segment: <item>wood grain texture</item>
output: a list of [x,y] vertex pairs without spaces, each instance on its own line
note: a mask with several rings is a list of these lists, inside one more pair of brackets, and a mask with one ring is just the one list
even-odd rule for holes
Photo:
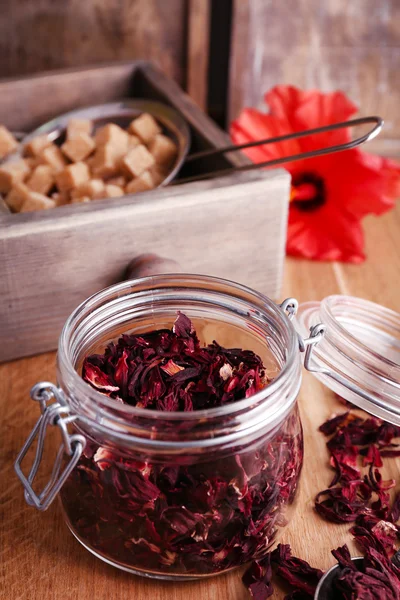
[[361,114],[378,114],[385,119],[386,124],[383,134],[368,147],[383,154],[392,155],[400,154],[400,123],[398,117],[398,108],[400,101],[400,72],[398,67],[400,52],[400,3],[396,0],[355,0],[350,3],[343,0],[328,0],[322,3],[317,0],[304,0],[284,2],[274,2],[270,0],[236,0],[233,32],[230,101],[230,117],[235,118],[243,106],[262,106],[264,93],[276,84],[292,84],[306,89],[317,88],[327,92],[341,88],[360,107]]
[[29,132],[56,116],[77,108],[104,103],[131,96],[135,89],[135,77],[136,69],[133,62],[123,62],[95,67],[57,71],[51,71],[32,76],[21,78],[13,78],[0,80],[0,122],[13,130]]
[[2,77],[20,74],[29,74],[43,70],[78,66],[115,60],[144,58],[155,62],[170,76],[184,84],[186,53],[186,11],[185,0],[109,0],[64,0],[55,2],[51,0],[2,0],[0,26],[0,73]]
[[[45,513],[39,513],[25,504],[21,487],[13,471],[12,463],[38,416],[38,406],[28,398],[29,388],[39,380],[55,380],[55,354],[51,353],[0,365],[1,439],[3,443],[1,458],[2,481],[0,503],[1,544],[3,548],[1,600],[44,600],[119,600],[123,598],[169,600],[248,600],[248,595],[241,583],[241,571],[197,582],[178,583],[158,582],[132,576],[109,567],[90,555],[69,533],[57,502]],[[400,266],[400,250],[397,232],[400,226],[400,205],[395,210],[380,218],[371,218],[366,221],[367,262],[358,266],[317,263],[301,260],[287,260],[283,297],[295,295],[301,301],[323,298],[326,294],[349,293],[380,302],[400,312],[399,286]],[[324,437],[316,428],[335,411],[344,410],[332,394],[306,372],[299,400],[305,435],[305,463],[296,513],[280,539],[291,544],[294,552],[324,570],[335,562],[329,550],[347,542],[356,553],[347,525],[336,525],[323,521],[313,510],[313,498],[318,491],[325,488],[331,477]],[[399,488],[400,464],[394,459],[386,459],[385,476],[397,478]],[[59,440],[53,439],[46,450],[42,475],[49,474],[52,463],[52,452]],[[285,592],[278,588],[271,600],[282,600]],[[252,275],[252,282],[255,287],[258,280]]]
[[189,0],[188,39],[187,90],[192,99],[197,103],[202,110],[206,111],[207,103],[208,68],[209,58],[209,42],[210,26],[211,0]]

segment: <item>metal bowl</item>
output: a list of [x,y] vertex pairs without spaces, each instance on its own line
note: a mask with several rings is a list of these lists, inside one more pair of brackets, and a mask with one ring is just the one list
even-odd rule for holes
[[168,174],[158,187],[167,185],[177,174],[185,161],[190,145],[190,130],[184,118],[173,108],[160,102],[143,99],[124,99],[119,101],[70,111],[42,125],[21,140],[21,147],[7,158],[4,162],[21,158],[23,150],[23,146],[37,136],[46,135],[50,141],[60,144],[64,142],[66,127],[71,118],[87,119],[93,122],[94,130],[106,124],[111,122],[126,128],[131,120],[143,113],[150,113],[163,129],[163,133],[169,137],[176,143],[178,150],[173,166]]

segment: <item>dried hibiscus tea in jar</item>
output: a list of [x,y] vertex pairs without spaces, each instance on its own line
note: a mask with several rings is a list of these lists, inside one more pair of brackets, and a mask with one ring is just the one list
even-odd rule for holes
[[[234,405],[268,388],[271,380],[261,358],[251,350],[223,347],[216,341],[202,346],[190,320],[185,314],[179,312],[172,329],[159,329],[140,334],[124,334],[114,343],[109,343],[103,353],[88,355],[83,360],[82,377],[92,388],[115,402],[131,428],[131,443],[121,446],[111,434],[104,440],[94,429],[79,462],[61,491],[62,502],[70,527],[85,546],[111,563],[138,572],[189,577],[215,574],[265,556],[279,529],[287,523],[287,512],[295,497],[303,456],[303,437],[296,405],[289,407],[283,419],[253,436],[249,420],[249,430],[232,445],[228,440],[216,445],[217,432],[233,426],[238,415]],[[254,408],[248,405],[243,410],[249,413],[258,408],[255,401]]]

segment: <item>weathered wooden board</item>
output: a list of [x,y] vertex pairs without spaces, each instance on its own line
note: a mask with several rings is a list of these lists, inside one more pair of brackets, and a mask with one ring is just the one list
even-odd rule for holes
[[400,103],[400,73],[399,66],[400,44],[400,3],[396,0],[354,0],[350,2],[343,0],[299,0],[295,2],[267,2],[263,0],[235,0],[234,23],[232,35],[232,52],[230,102],[230,117],[235,118],[243,106],[257,106],[262,104],[264,93],[276,84],[292,84],[306,89],[317,88],[326,91],[341,89],[358,105],[362,114],[378,114],[385,119],[386,125],[382,134],[369,145],[367,149],[394,156],[400,154],[400,122],[398,118],[398,107]]
[[132,0],[128,1],[110,0],[103,2],[95,0],[2,0],[0,26],[0,76],[23,75],[45,70],[69,67],[78,67],[93,63],[103,63],[108,61],[142,59],[150,60],[158,64],[166,74],[183,85],[185,80],[187,21],[185,0]]
[[192,99],[197,103],[202,110],[206,111],[207,107],[208,77],[208,66],[210,58],[209,53],[209,44],[210,24],[212,5],[212,0],[189,0],[188,40],[187,41],[188,51],[187,74],[187,90]]
[[[282,276],[289,192],[289,175],[282,170],[229,176],[225,178],[170,187],[120,199],[94,202],[87,205],[72,205],[33,214],[0,215],[0,360],[27,355],[55,348],[64,321],[77,304],[94,292],[121,279],[128,264],[135,257],[147,252],[154,252],[163,258],[176,260],[185,271],[218,275],[254,285],[274,298],[279,294]],[[57,73],[0,83],[0,119],[13,128],[32,128],[43,120],[82,104],[98,103],[126,96],[153,98],[174,105],[190,124],[193,150],[225,146],[230,140],[192,101],[175,83],[145,62]],[[241,155],[231,155],[230,159],[221,157],[198,161],[197,172],[223,168],[247,162]],[[20,120],[13,116],[13,98],[15,111]]]

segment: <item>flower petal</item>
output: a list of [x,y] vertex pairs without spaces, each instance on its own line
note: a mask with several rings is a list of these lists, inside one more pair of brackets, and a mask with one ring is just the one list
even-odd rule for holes
[[[265,95],[265,99],[270,108],[272,115],[279,119],[286,119],[290,125],[292,131],[302,131],[348,120],[358,109],[346,96],[342,91],[336,91],[329,94],[325,94],[317,90],[303,91],[293,86],[280,85],[273,88]],[[350,140],[350,130],[346,128],[332,132],[308,137],[300,140],[303,150],[310,150],[324,146],[340,144]]]
[[[232,122],[230,132],[234,143],[240,144],[263,139],[281,136],[293,131],[287,121],[277,119],[273,116],[262,113],[254,109],[244,109],[237,120]],[[258,163],[295,154],[298,154],[302,152],[300,144],[297,140],[290,140],[285,142],[274,143],[247,149],[243,151],[252,161]],[[289,170],[291,166],[289,162],[286,166]]]
[[305,213],[294,208],[290,210],[288,228],[287,251],[288,255],[313,259],[331,261],[338,261],[354,263],[361,263],[366,259],[363,251],[364,239],[360,222],[353,216],[345,212],[322,209],[314,213]]

